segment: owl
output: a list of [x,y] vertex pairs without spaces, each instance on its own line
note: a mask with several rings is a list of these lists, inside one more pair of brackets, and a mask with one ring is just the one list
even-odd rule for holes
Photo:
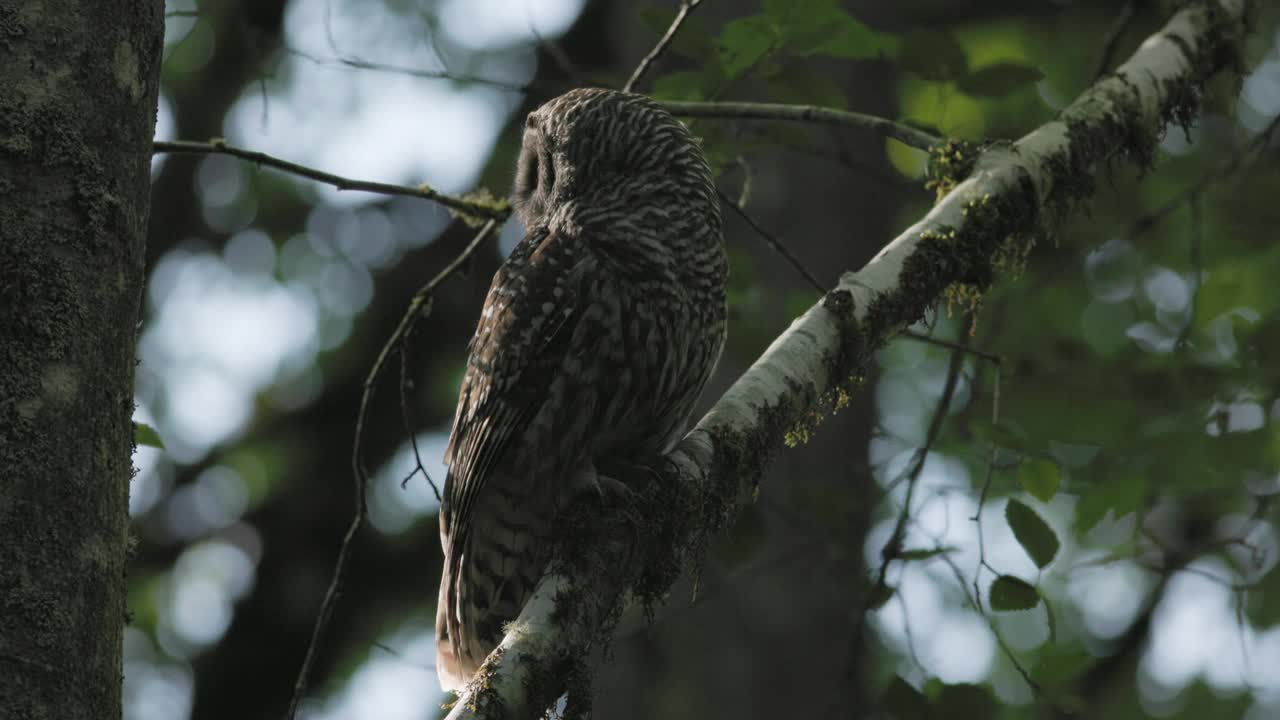
[[557,512],[575,492],[601,487],[605,469],[668,451],[681,436],[696,401],[715,367],[725,340],[727,262],[722,237],[720,208],[711,172],[698,142],[684,125],[645,96],[603,89],[578,89],[555,98],[527,116],[514,186],[514,204],[526,234],[494,276],[473,338],[445,459],[448,468],[439,517],[444,560],[437,612],[437,670],[444,690],[461,689],[501,639],[504,625],[516,618],[546,567]]

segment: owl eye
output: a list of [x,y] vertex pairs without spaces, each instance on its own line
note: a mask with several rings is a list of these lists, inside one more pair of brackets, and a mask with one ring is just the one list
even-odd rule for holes
[[549,149],[544,146],[540,146],[538,156],[539,156],[537,165],[540,171],[538,182],[543,191],[549,193],[555,187],[556,177],[554,160],[549,155]]
[[518,165],[515,181],[515,196],[522,198],[528,197],[536,191],[539,179],[539,156],[537,152],[526,149],[521,154]]

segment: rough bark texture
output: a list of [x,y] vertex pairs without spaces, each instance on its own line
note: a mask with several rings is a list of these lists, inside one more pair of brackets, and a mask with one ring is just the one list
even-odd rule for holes
[[0,195],[0,707],[5,718],[110,718],[121,716],[122,627],[125,620],[125,568],[131,464],[135,332],[143,283],[144,234],[149,201],[150,144],[154,130],[164,22],[162,0],[81,3],[74,0],[0,0]]
[[[666,587],[647,576],[671,577],[670,567],[699,554],[709,534],[723,526],[751,494],[779,441],[803,442],[825,414],[841,406],[870,354],[906,325],[918,319],[953,286],[985,289],[998,274],[1014,269],[1028,242],[1092,193],[1097,174],[1121,160],[1147,167],[1166,124],[1190,120],[1202,85],[1220,69],[1239,69],[1249,4],[1246,0],[1218,0],[1192,4],[1146,41],[1126,64],[1085,92],[1056,119],[1013,143],[991,145],[970,162],[954,147],[936,149],[935,168],[958,164],[944,179],[944,188],[961,179],[928,215],[891,242],[862,270],[845,274],[834,291],[795,322],[735,384],[666,459],[660,478],[628,514],[605,513],[601,520],[584,513],[562,548],[579,548],[551,566],[520,615],[449,714],[449,718],[535,718],[567,688],[572,702],[587,658],[609,636],[622,591],[630,587],[642,598],[659,597]],[[640,548],[630,542],[636,524],[658,540]]]

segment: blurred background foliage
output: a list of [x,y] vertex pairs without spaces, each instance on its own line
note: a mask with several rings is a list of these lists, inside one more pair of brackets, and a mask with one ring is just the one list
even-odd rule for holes
[[[781,452],[753,505],[707,557],[697,596],[682,583],[651,623],[628,618],[595,681],[599,717],[1050,717],[1072,710],[1092,718],[1280,717],[1280,589],[1274,499],[1280,491],[1280,179],[1275,128],[1280,111],[1280,11],[1263,2],[1242,83],[1216,81],[1195,124],[1168,132],[1153,170],[1114,169],[1085,210],[1034,249],[1024,270],[988,291],[972,320],[944,303],[914,330],[967,344],[982,356],[902,338],[885,347],[849,406],[825,421],[807,444]],[[127,719],[280,718],[353,507],[350,449],[362,381],[414,291],[459,252],[472,232],[428,201],[345,192],[222,156],[162,155],[155,157],[147,295],[137,382],[138,420],[156,427],[166,449],[139,448],[130,503],[138,542],[129,577],[132,620],[125,637]],[[675,15],[676,3],[591,0],[170,0],[158,139],[216,138],[346,176],[462,191],[509,188],[523,114],[565,89],[588,83],[619,87]],[[968,140],[1014,138],[1051,118],[1094,79],[1112,43],[1108,70],[1162,23],[1162,2],[767,0],[702,3],[639,87],[660,97],[808,103],[874,113]],[[375,390],[364,452],[377,473],[369,492],[371,524],[361,536],[304,711],[308,718],[431,718],[440,714],[432,631],[439,567],[435,493],[414,467],[411,433],[435,482],[468,341],[491,274],[522,233],[512,222],[463,275],[448,280],[409,342],[404,414],[395,371]],[[848,129],[700,119],[694,123],[725,190],[826,284],[861,264],[930,206],[924,153]],[[730,343],[705,408],[817,294],[732,213],[725,232],[733,267]],[[947,386],[953,396],[920,470],[912,472]]]

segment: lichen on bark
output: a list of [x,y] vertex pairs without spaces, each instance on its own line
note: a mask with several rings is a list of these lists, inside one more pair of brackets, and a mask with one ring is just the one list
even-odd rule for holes
[[154,127],[163,27],[163,3],[157,0],[102,4],[0,0],[0,175],[0,478],[0,665],[0,707],[13,716],[37,720],[74,717],[112,718],[120,715],[129,481],[131,476],[134,345],[143,278],[144,235],[149,194],[150,145]]

